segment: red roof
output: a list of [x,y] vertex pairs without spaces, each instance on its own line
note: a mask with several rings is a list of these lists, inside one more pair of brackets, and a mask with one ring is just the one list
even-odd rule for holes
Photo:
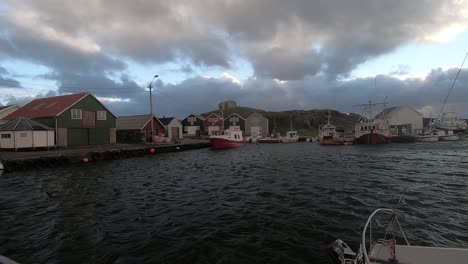
[[222,118],[219,114],[216,113],[212,113],[205,118],[208,118],[213,115],[217,118],[219,119],[223,119]]
[[85,92],[81,93],[59,96],[51,97],[36,99],[27,104],[16,111],[5,117],[4,119],[10,120],[19,117],[37,118],[42,117],[54,117],[61,113],[68,108],[84,97],[90,93]]
[[194,116],[198,118],[198,119],[205,120],[205,117],[201,116],[203,115],[191,114]]

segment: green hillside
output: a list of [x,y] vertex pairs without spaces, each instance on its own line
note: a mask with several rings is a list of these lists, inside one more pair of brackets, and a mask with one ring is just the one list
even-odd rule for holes
[[[237,113],[245,118],[256,112],[261,114],[269,119],[270,132],[274,130],[274,126],[276,125],[276,130],[283,134],[290,129],[290,123],[292,119],[292,126],[293,130],[297,130],[301,136],[316,136],[318,133],[318,126],[326,124],[328,112],[330,111],[331,123],[337,127],[345,129],[347,134],[351,134],[354,125],[358,120],[360,116],[352,113],[350,115],[333,110],[324,109],[302,110],[297,110],[277,112],[267,111],[246,107],[238,107],[224,110],[224,116],[226,117],[232,113]],[[202,114],[205,116],[213,112],[220,113],[218,110]]]

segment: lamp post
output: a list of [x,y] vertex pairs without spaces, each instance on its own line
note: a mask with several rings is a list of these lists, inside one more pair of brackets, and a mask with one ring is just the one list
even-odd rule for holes
[[152,80],[149,84],[148,86],[150,95],[150,103],[151,121],[151,142],[153,138],[152,137],[154,134],[153,114],[153,108],[152,85],[154,81],[154,79],[158,77],[158,75],[155,75]]

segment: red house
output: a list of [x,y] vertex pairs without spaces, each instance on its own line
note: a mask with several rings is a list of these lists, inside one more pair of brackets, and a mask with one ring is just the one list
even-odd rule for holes
[[[143,134],[145,140],[150,141],[151,139],[151,115],[135,115],[133,116],[119,116],[117,120],[117,132],[127,130],[141,131]],[[154,134],[160,136],[165,133],[165,127],[157,117],[153,116],[153,124]]]
[[218,131],[223,130],[223,118],[219,115],[215,113],[212,113],[205,118],[204,122],[205,134],[212,135],[213,130],[214,131]]

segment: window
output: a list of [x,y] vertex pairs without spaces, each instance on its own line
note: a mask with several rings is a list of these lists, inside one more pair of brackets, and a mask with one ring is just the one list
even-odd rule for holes
[[74,119],[80,119],[81,121],[82,117],[82,110],[80,109],[71,109],[71,118]]
[[1,138],[3,139],[7,139],[11,138],[11,134],[1,134]]
[[108,119],[106,117],[107,112],[105,111],[97,111],[97,120],[104,120]]

